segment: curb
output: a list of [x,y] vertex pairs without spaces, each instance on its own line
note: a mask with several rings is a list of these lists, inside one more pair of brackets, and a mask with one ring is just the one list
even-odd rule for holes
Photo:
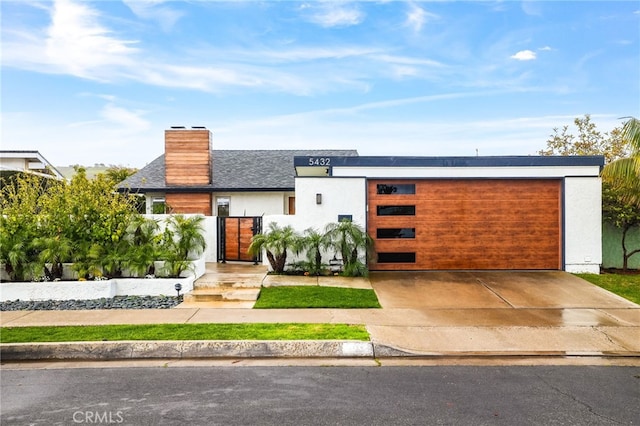
[[411,352],[388,346],[366,341],[324,340],[260,341],[121,341],[0,344],[0,358],[3,362],[18,361],[61,360],[102,360],[167,359],[214,359],[237,358],[241,359],[308,358],[406,358],[505,358],[528,357],[562,358],[573,357],[598,358],[640,358],[640,352],[578,352],[556,351],[521,351],[515,352],[495,351],[473,352],[431,352],[425,353]]
[[372,342],[333,340],[311,341],[295,341],[127,341],[48,343],[21,343],[0,345],[0,358],[5,361],[50,360],[102,360],[153,359],[238,358],[374,358],[374,347]]

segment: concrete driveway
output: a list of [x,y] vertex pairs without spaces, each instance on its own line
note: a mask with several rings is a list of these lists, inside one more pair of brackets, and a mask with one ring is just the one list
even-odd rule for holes
[[475,272],[376,272],[371,274],[371,283],[387,315],[381,316],[379,324],[372,318],[367,324],[373,340],[402,352],[426,355],[448,353],[464,354],[491,353],[498,355],[520,354],[611,355],[640,356],[640,306],[567,273],[557,271],[523,272],[499,271]]

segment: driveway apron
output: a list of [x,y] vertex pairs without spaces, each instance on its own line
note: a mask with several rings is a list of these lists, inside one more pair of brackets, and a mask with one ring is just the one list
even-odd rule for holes
[[[538,353],[573,355],[640,355],[640,306],[565,272],[555,271],[467,271],[461,272],[432,271],[428,272],[372,272],[370,279],[386,315],[366,324],[374,342],[408,354],[423,355],[489,353],[499,355],[524,355]],[[398,323],[401,318],[405,319],[404,324]]]

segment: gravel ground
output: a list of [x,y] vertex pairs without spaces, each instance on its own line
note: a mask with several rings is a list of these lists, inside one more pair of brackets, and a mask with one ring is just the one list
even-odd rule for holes
[[182,302],[182,296],[117,296],[113,298],[105,298],[89,300],[74,300],[56,301],[52,300],[44,301],[23,301],[19,300],[3,302],[0,302],[0,311],[39,310],[82,310],[105,309],[170,309]]

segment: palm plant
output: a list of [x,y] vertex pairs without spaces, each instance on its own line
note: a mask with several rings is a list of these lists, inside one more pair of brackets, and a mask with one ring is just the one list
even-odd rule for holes
[[[63,278],[63,263],[71,260],[73,253],[73,246],[71,241],[63,235],[57,235],[55,236],[42,237],[34,239],[34,246],[40,251],[38,257],[45,274],[46,279],[50,281]],[[51,265],[50,269],[47,265]]]
[[203,224],[205,218],[201,216],[186,217],[182,215],[176,215],[170,217],[167,221],[167,226],[162,237],[162,252],[165,263],[165,269],[169,276],[174,277],[180,276],[182,272],[192,267],[191,261],[196,259],[203,252],[206,247]]
[[365,276],[369,273],[365,263],[360,260],[360,253],[365,253],[366,256],[370,256],[373,249],[373,240],[362,227],[349,220],[343,220],[337,223],[331,223],[326,226],[326,234],[331,240],[331,245],[341,256],[343,263],[343,274],[347,276]]
[[290,225],[280,228],[276,223],[270,222],[268,233],[262,233],[254,235],[251,243],[248,249],[249,254],[256,255],[264,249],[268,260],[272,269],[275,273],[283,273],[286,266],[287,254],[288,250],[297,250],[299,242],[299,237]]
[[122,277],[125,264],[128,254],[128,244],[123,240],[119,240],[109,244],[92,244],[88,253],[88,258],[93,269],[94,275],[100,274],[96,271],[101,270],[103,275],[108,278],[115,278]]
[[159,225],[157,220],[145,218],[144,216],[137,215],[133,217],[126,230],[125,240],[129,245],[128,255],[125,261],[125,267],[130,271],[137,276],[154,275],[155,271],[154,262],[157,258],[159,253],[159,242],[160,238],[158,234]]
[[304,231],[304,235],[300,239],[300,249],[305,250],[307,260],[304,264],[306,269],[310,275],[321,275],[326,268],[327,265],[322,262],[322,250],[330,247],[331,241],[328,235],[319,233],[318,231],[312,228],[309,228]]
[[26,277],[33,276],[34,266],[37,257],[31,248],[30,240],[26,240],[16,235],[11,235],[0,232],[0,263],[4,264],[5,268],[10,280],[15,281],[24,281]]
[[623,140],[628,144],[631,154],[629,157],[616,160],[606,165],[603,170],[602,177],[615,188],[623,191],[625,200],[631,203],[640,205],[640,120],[636,118],[632,117],[624,124],[621,135]]

